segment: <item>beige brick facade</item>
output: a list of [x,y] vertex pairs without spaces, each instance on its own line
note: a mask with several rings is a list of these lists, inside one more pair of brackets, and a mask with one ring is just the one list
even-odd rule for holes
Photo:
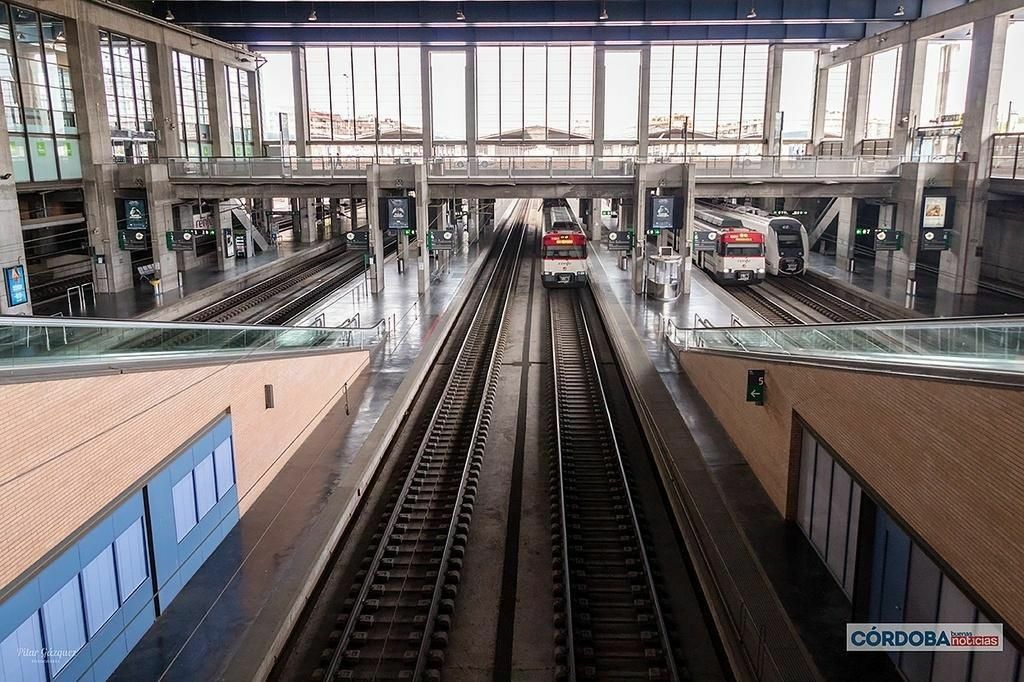
[[[921,539],[1018,633],[1024,632],[1024,526],[1021,521],[1024,510],[1024,392],[989,386],[749,360],[695,352],[680,354],[681,363],[779,509],[791,518],[795,511],[799,452],[792,437],[796,415],[821,437],[863,484]],[[761,367],[767,369],[765,407],[745,402],[746,370]]]
[[[213,420],[228,410],[232,415],[240,514],[244,513],[331,406],[342,396],[342,388],[365,367],[369,354],[358,352],[58,380],[0,386],[0,442],[3,448],[0,458],[0,590],[23,573],[176,451]],[[264,384],[274,385],[275,408],[265,409]]]

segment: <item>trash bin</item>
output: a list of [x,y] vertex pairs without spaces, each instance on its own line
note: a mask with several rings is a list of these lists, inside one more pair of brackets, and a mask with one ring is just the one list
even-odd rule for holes
[[667,301],[676,300],[682,291],[683,263],[683,256],[674,252],[673,247],[661,247],[657,253],[649,253],[646,258],[645,269],[646,287],[647,295],[658,300]]

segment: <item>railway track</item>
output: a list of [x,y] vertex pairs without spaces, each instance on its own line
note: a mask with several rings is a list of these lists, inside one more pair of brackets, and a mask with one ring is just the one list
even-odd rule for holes
[[798,317],[788,310],[752,287],[731,287],[726,290],[735,298],[771,325],[780,325],[803,324],[804,320]]
[[865,322],[879,320],[879,316],[874,314],[800,278],[792,277],[778,277],[773,279],[771,283],[786,294],[830,320],[837,322]]
[[314,673],[316,679],[439,679],[458,591],[495,390],[495,382],[504,348],[507,312],[527,230],[521,217],[509,230],[452,365],[452,369],[421,438],[410,445],[405,457],[412,463],[391,494],[387,509],[370,543],[337,621],[339,629],[331,638],[334,647],[325,666]]
[[[326,252],[291,269],[273,276],[184,317],[180,321],[215,323],[235,321],[244,316],[253,316],[257,324],[283,324],[301,311],[320,300],[365,270],[364,257],[362,253],[348,253],[340,247]],[[286,303],[267,311],[260,311],[259,308],[275,297],[288,292],[319,273],[330,271],[327,279],[304,291]],[[385,257],[397,250],[397,239],[385,243]]]
[[560,679],[676,679],[680,677],[644,539],[643,514],[631,495],[628,475],[602,382],[591,336],[579,298],[575,292],[552,292],[550,301],[552,362],[555,391],[555,474],[552,478],[553,507],[557,505],[558,517],[554,552],[561,565],[555,565],[556,619]]

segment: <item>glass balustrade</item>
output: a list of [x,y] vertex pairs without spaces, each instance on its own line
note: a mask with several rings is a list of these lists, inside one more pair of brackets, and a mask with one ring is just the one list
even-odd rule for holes
[[845,361],[1016,373],[1024,373],[1024,317],[999,317],[995,318],[948,318],[929,320],[769,327],[681,328],[671,325],[668,334],[673,342],[687,349],[698,349],[834,361]]
[[383,320],[372,327],[359,328],[291,327],[169,323],[129,322],[85,319],[75,320],[23,317],[0,317],[0,371],[64,365],[101,364],[115,366],[119,363],[146,360],[192,359],[215,360],[220,357],[233,360],[240,355],[272,356],[283,353],[312,350],[365,350],[386,338],[387,330]]

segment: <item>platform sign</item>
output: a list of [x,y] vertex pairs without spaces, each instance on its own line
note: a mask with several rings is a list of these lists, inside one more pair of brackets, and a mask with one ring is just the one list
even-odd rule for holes
[[876,229],[874,233],[874,247],[876,251],[895,251],[902,249],[903,237],[903,233],[899,231],[890,229]]
[[450,251],[455,249],[455,232],[451,230],[428,230],[428,241],[427,239],[428,249],[434,251]]
[[148,234],[148,229],[144,230],[118,230],[118,236],[119,248],[122,250],[132,251],[145,250],[149,248],[149,244],[147,240]]
[[169,231],[165,232],[168,251],[194,251],[195,247],[195,236],[192,230],[186,230],[184,231]]
[[951,247],[952,231],[951,229],[940,228],[942,229],[925,229],[921,231],[919,244],[921,251],[942,251],[947,250]]
[[608,249],[611,251],[628,251],[633,248],[634,242],[634,231],[615,231],[608,233]]
[[413,197],[406,196],[404,197],[384,197],[379,200],[380,222],[381,228],[387,230],[399,231],[408,228],[415,227],[415,201]]
[[674,231],[680,229],[681,226],[677,220],[677,215],[681,213],[681,198],[670,196],[649,196],[647,206],[647,225],[649,229]]
[[4,268],[4,277],[9,307],[28,303],[28,292],[24,266],[20,264],[10,267]]
[[693,236],[693,245],[694,251],[715,251],[717,248],[719,233],[714,230],[695,230]]
[[125,225],[125,229],[131,231],[144,231],[148,230],[148,218],[145,200],[137,199],[124,199]]
[[365,252],[369,252],[369,230],[356,230],[344,233],[347,250],[359,252],[360,251]]
[[752,369],[747,371],[746,402],[752,402],[758,405],[764,405],[765,393],[765,369]]

